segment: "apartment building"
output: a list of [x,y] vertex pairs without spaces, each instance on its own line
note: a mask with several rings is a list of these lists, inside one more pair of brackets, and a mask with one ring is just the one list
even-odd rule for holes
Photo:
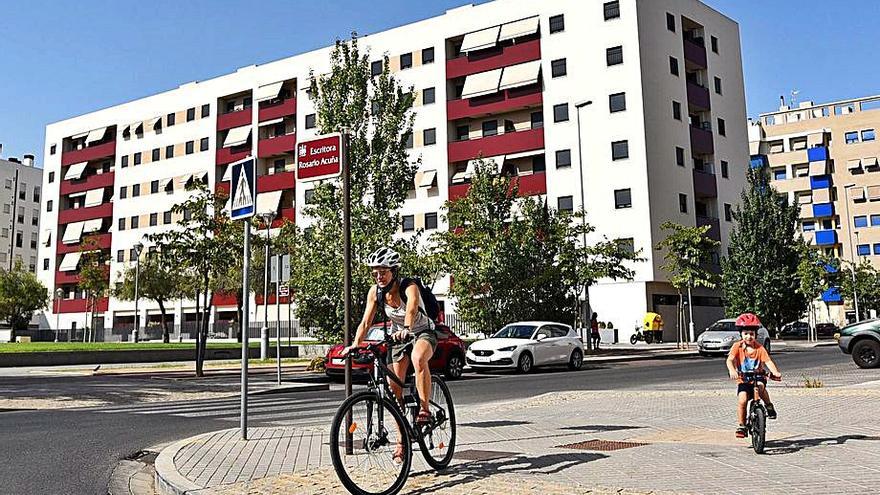
[[[739,198],[749,160],[738,24],[696,0],[551,0],[543,2],[498,1],[448,10],[444,15],[363,37],[360,46],[371,51],[373,73],[380,71],[382,54],[387,55],[396,78],[416,91],[415,120],[410,153],[422,161],[403,209],[401,233],[448,228],[442,221],[442,203],[466,194],[476,157],[491,157],[501,173],[516,177],[521,195],[540,196],[559,209],[577,209],[583,202],[598,236],[618,239],[623,248],[640,250],[646,261],[637,265],[633,281],[606,281],[592,288],[589,299],[602,320],[614,323],[625,339],[646,310],[667,314],[667,331],[673,336],[677,297],[661,268],[664,259],[653,247],[664,237],[659,226],[668,219],[686,225],[710,225],[709,235],[726,245],[731,218],[723,216]],[[309,75],[329,72],[329,47],[202,81],[187,83],[173,90],[49,125],[46,142],[46,169],[55,173],[43,188],[57,207],[43,214],[51,239],[41,250],[41,276],[48,285],[66,291],[60,306],[62,327],[84,319],[85,302],[76,287],[79,242],[84,231],[97,236],[100,245],[111,257],[110,278],[133,261],[132,246],[147,234],[172,227],[177,218],[169,210],[185,196],[184,184],[199,179],[218,189],[229,190],[229,164],[254,153],[258,158],[258,209],[286,218],[305,225],[308,221],[295,206],[308,201],[311,186],[295,182],[295,143],[316,136],[316,113],[307,93]],[[718,293],[696,291],[694,301],[697,327],[722,314]],[[108,326],[133,321],[134,303],[109,299],[98,304]],[[216,321],[233,318],[234,300],[217,295],[213,317]],[[176,323],[193,318],[193,301],[178,301],[172,310]],[[158,309],[141,300],[141,322],[157,318]],[[446,299],[448,280],[434,286],[441,299]],[[455,313],[455,301],[446,300],[446,313]],[[257,299],[257,318],[262,313],[262,297]]]
[[[761,114],[758,120],[749,123],[749,143],[753,166],[768,165],[774,188],[799,205],[799,229],[807,242],[827,255],[855,262],[867,260],[880,268],[880,164],[880,145],[874,135],[880,123],[880,102],[880,95],[819,104],[808,101],[800,102],[797,106],[781,105],[778,111]],[[836,287],[821,295],[826,311],[818,311],[820,320],[842,324],[854,315]]]
[[0,183],[2,183],[2,194],[0,200],[3,206],[0,212],[0,268],[9,269],[14,267],[16,260],[20,260],[24,268],[37,274],[38,247],[40,228],[40,211],[42,196],[43,170],[35,167],[33,154],[26,154],[21,159],[11,157],[4,159],[0,158]]

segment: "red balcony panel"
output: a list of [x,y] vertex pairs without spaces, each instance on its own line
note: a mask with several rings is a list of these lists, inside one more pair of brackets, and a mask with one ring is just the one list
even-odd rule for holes
[[[515,177],[511,183],[511,189],[514,184],[518,184],[518,196],[531,196],[535,195],[546,194],[547,190],[546,183],[546,172],[539,172],[531,174]],[[449,186],[449,201],[453,201],[467,195],[470,188],[470,184],[457,184]]]
[[709,90],[689,81],[687,83],[687,96],[689,104],[703,110],[711,110]]
[[448,143],[448,162],[458,162],[474,159],[481,155],[487,157],[536,150],[544,148],[544,135],[543,128],[528,130],[482,138]]
[[290,171],[288,172],[282,172],[269,175],[265,175],[257,177],[257,189],[258,193],[282,190],[294,189],[295,185],[295,171]]
[[217,130],[221,131],[250,124],[252,120],[252,108],[245,108],[245,109],[220,115],[217,117]]
[[283,226],[286,221],[295,222],[295,208],[282,208],[280,211],[280,216],[272,221],[271,228],[279,228]]
[[246,158],[251,152],[250,146],[246,146],[242,148],[218,148],[216,156],[216,165],[225,165]]
[[[56,271],[55,281],[55,285],[75,284],[79,283],[81,277],[79,272],[66,272]],[[109,267],[106,267],[104,271],[105,273],[105,278],[109,280],[109,276],[110,272]]]
[[693,168],[693,182],[695,195],[702,197],[718,197],[716,178],[714,174],[703,172]]
[[721,241],[720,228],[720,220],[717,218],[697,216],[695,218],[697,227],[709,225],[710,227],[706,234],[708,237],[717,241]]
[[692,41],[686,39],[683,41],[684,47],[684,56],[685,60],[701,68],[707,68],[707,56],[705,47]]
[[516,95],[510,90],[487,97],[479,98],[451,100],[447,102],[447,116],[449,121],[470,117],[506,112],[528,107],[540,106],[543,102],[542,91],[538,88],[526,94]]
[[541,59],[540,38],[527,42],[475,53],[470,55],[458,57],[447,61],[446,66],[447,79],[451,79],[503,67]]
[[61,211],[59,215],[59,225],[63,225],[69,223],[88,220],[100,218],[112,217],[113,211],[113,203],[105,203],[98,206],[74,209],[69,209]]
[[224,306],[237,306],[237,298],[236,294],[232,293],[213,293],[212,298],[212,303],[215,307]]
[[291,153],[295,150],[296,144],[296,135],[295,133],[268,139],[259,139],[258,151],[259,159],[286,153]]
[[295,115],[296,111],[296,98],[291,97],[272,104],[266,104],[266,102],[260,103],[260,106],[258,116],[260,122]]
[[692,152],[695,154],[710,154],[714,153],[714,146],[712,132],[710,131],[692,126],[690,126],[690,136]]
[[115,155],[116,141],[115,140],[78,150],[67,151],[63,153],[61,162],[62,166],[66,166],[77,163],[99,159]]
[[[270,293],[267,298],[270,305],[276,304],[276,297],[275,293]],[[257,305],[263,305],[263,297],[262,293],[255,295],[255,300]],[[291,298],[288,296],[280,296],[280,304],[288,304]]]
[[471,184],[454,184],[449,186],[448,200],[451,201],[461,198],[467,195]]
[[228,197],[230,193],[231,186],[229,181],[225,181],[227,182],[218,182],[216,185],[215,189],[215,193],[219,193],[222,192]]
[[[112,234],[108,232],[109,233],[103,233],[87,235],[83,238],[88,237],[92,238],[97,242],[97,246],[102,249],[109,250],[112,242]],[[73,244],[65,244],[62,242],[58,242],[57,247],[57,254],[61,255],[72,252],[78,252],[81,248],[81,243]]]
[[[59,313],[82,313],[88,311],[88,299],[65,299],[58,302],[58,309]],[[96,312],[100,313],[108,311],[109,302],[109,298],[104,298],[99,298],[96,302]]]
[[60,186],[60,192],[61,196],[74,193],[95,189],[102,187],[109,187],[114,185],[114,172],[87,176],[84,180],[62,180]]

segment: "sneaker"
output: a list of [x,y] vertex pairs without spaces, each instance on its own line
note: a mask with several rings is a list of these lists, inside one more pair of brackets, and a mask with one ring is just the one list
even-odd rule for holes
[[746,426],[739,426],[736,430],[736,438],[745,438],[746,436],[747,431],[745,427]]
[[777,417],[777,413],[773,404],[767,404],[766,406],[768,419],[770,419],[775,420]]

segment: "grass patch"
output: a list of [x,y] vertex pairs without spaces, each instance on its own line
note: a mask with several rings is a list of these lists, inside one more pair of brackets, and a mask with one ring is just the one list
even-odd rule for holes
[[[195,344],[191,342],[180,343],[176,342],[166,344],[150,342],[137,343],[125,342],[99,342],[95,343],[67,342],[33,342],[29,343],[0,343],[0,354],[7,353],[60,352],[83,352],[122,351],[169,350],[194,350]],[[233,342],[229,343],[223,342],[208,342],[207,349],[241,349],[241,344]],[[312,341],[291,341],[292,345],[316,344]],[[260,348],[259,341],[250,341],[249,348]],[[270,350],[276,347],[270,343]],[[282,346],[286,345],[286,341],[282,341]]]

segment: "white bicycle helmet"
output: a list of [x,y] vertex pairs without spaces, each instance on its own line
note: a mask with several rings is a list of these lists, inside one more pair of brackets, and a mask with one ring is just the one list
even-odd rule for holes
[[369,256],[366,262],[367,266],[371,267],[400,268],[400,255],[395,251],[389,247],[385,246],[378,249]]

